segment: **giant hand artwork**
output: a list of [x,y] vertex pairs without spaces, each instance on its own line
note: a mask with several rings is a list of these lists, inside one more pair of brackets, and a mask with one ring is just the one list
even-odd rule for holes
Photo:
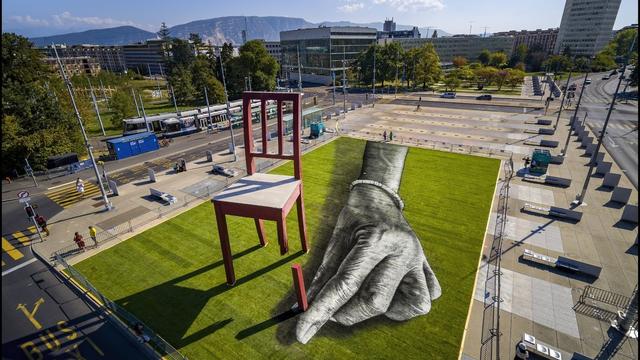
[[379,315],[398,321],[404,321],[429,312],[433,301],[441,295],[440,285],[426,258],[419,240],[401,212],[404,206],[398,192],[407,151],[406,147],[375,142],[367,142],[360,177],[351,184],[351,190],[346,204],[341,211],[321,264],[316,273],[308,290],[309,309],[299,316],[296,329],[296,338],[302,343],[307,343],[328,320],[349,326]]

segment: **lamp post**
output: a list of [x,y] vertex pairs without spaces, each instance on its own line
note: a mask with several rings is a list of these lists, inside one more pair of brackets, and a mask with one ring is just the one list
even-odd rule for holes
[[[213,123],[212,121],[210,108],[208,99],[208,95],[206,85],[204,88],[204,91],[206,103],[208,115],[208,123],[211,127],[211,131],[213,127]],[[209,131],[209,127],[207,127],[207,131]]]
[[174,90],[172,85],[170,85],[171,93],[175,110],[176,114],[178,115],[179,113],[176,100],[175,97]]
[[561,152],[561,156],[566,156],[566,154],[572,130],[573,125],[577,120],[577,116],[578,112],[581,102],[582,96],[585,90],[586,82],[587,77],[588,77],[589,72],[588,70],[585,74],[583,83],[581,89],[581,90],[576,107],[574,111],[574,113],[570,120],[570,126],[563,149]]
[[572,73],[572,69],[571,68],[565,85],[565,89],[562,96],[560,106],[555,124],[554,125],[553,129],[556,130],[562,112],[565,99],[568,92],[569,83],[571,78]]
[[143,103],[143,100],[140,93],[138,94],[140,103],[145,124],[147,131],[152,131],[150,128],[150,126],[147,119],[146,114]]
[[298,70],[298,84],[299,92],[303,93],[302,92],[302,88],[301,71],[301,63],[300,58],[299,45],[296,45],[297,51]]
[[372,93],[373,97],[372,102],[372,107],[374,107],[376,98],[375,96],[376,84],[376,77],[375,79],[376,71],[376,46],[374,43],[373,48],[373,76],[372,83],[373,89]]
[[89,142],[87,137],[80,113],[77,107],[73,93],[73,88],[71,82],[67,76],[61,61],[58,55],[56,46],[52,44],[57,61],[60,68],[61,74],[65,83],[70,96],[71,102],[73,106],[77,120],[78,120],[86,147],[97,179],[106,211],[112,210],[112,204],[110,203],[106,193],[100,176],[98,170],[92,151],[92,147]]
[[226,107],[226,111],[227,117],[229,121],[229,127],[231,139],[231,150],[233,154],[234,158],[234,163],[237,159],[235,148],[235,142],[233,130],[233,124],[230,110],[230,106],[228,96],[225,77],[224,72],[224,65],[222,61],[222,56],[220,56],[221,76],[222,74],[223,85],[225,97]]
[[141,115],[137,101],[135,93],[133,87],[131,89],[132,95],[136,109],[139,118]]
[[102,133],[103,136],[107,136],[106,135],[103,124],[100,114],[96,99],[90,80],[87,78],[90,88],[90,93],[94,107],[97,117]]

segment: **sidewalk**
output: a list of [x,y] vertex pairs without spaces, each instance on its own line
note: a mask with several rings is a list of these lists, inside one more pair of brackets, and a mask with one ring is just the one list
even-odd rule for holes
[[[102,211],[102,203],[98,197],[82,201],[64,210],[49,220],[50,237],[45,241],[34,245],[37,250],[45,256],[50,256],[56,251],[74,256],[69,262],[73,264],[108,248],[162,222],[209,200],[212,195],[246,174],[246,168],[244,156],[244,147],[236,147],[237,161],[233,162],[233,157],[227,150],[213,154],[213,162],[207,162],[206,157],[187,163],[187,172],[175,173],[173,169],[155,173],[157,182],[153,183],[149,182],[148,177],[118,187],[119,196],[109,196],[115,208],[108,212]],[[150,187],[177,197],[177,202],[166,206],[150,195]],[[214,163],[235,170],[240,174],[234,178],[228,178],[210,173]],[[334,134],[325,134],[319,139],[313,140],[308,144],[303,144],[303,150],[310,151],[327,140],[334,138]],[[76,231],[83,236],[87,250],[82,254],[72,240]],[[94,225],[98,232],[99,247],[95,248],[88,232],[88,225]],[[257,168],[261,171],[266,171],[265,167],[275,164],[273,160],[257,159]],[[268,144],[270,151],[277,148],[277,141],[271,140]],[[335,129],[335,120],[324,122],[327,128]],[[285,142],[285,151],[290,151],[292,146],[290,142]],[[262,146],[261,141],[255,140],[258,150]]]

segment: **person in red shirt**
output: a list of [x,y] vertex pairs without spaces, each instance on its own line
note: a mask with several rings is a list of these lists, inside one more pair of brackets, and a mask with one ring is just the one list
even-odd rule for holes
[[85,244],[83,240],[83,237],[77,232],[75,232],[74,237],[74,241],[77,245],[80,250],[85,251]]

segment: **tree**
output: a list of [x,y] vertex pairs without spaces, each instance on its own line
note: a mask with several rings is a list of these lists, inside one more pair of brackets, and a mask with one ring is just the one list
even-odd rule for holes
[[461,80],[459,76],[460,74],[456,71],[458,69],[449,72],[444,76],[445,91],[454,91],[460,86],[461,82]]
[[496,79],[497,74],[499,70],[493,67],[485,66],[484,67],[480,67],[474,70],[475,79],[477,80],[478,89],[485,86],[490,86]]
[[381,58],[377,60],[377,65],[380,69],[381,75],[380,80],[382,80],[382,85],[384,88],[384,80],[395,80],[396,70],[400,67],[404,53],[404,51],[401,46],[399,42],[392,42],[384,45],[381,49]]
[[547,67],[551,70],[555,72],[562,72],[567,70],[572,66],[571,60],[567,57],[563,55],[553,55],[543,62],[543,66]]
[[506,66],[507,65],[507,61],[508,59],[506,54],[505,53],[501,51],[496,51],[498,52],[491,53],[489,60],[489,65],[497,68],[501,68]]
[[165,23],[166,22],[162,22],[161,26],[157,34],[161,40],[168,41],[170,40],[170,32],[168,28]]
[[525,72],[521,70],[515,69],[507,69],[507,75],[505,83],[510,86],[513,90],[516,86],[520,85],[524,82]]
[[[21,169],[24,164],[24,159],[28,158],[34,171],[45,169],[47,157],[58,155],[70,152],[84,153],[83,141],[65,89],[61,80],[53,76],[53,72],[44,64],[41,52],[34,48],[28,39],[12,33],[2,33],[2,146],[3,160],[1,165],[3,174],[8,175],[15,169]],[[55,90],[56,97],[52,96]]]
[[196,95],[197,102],[204,105],[206,101],[204,93],[204,89],[206,86],[209,104],[221,103],[224,102],[224,88],[222,84],[215,76],[213,68],[204,56],[198,56],[195,61],[191,69],[193,84]]
[[171,85],[172,85],[176,102],[180,105],[192,105],[197,91],[193,85],[193,78],[189,67],[184,65],[178,65],[173,68],[168,80]]
[[465,57],[461,56],[454,56],[452,60],[453,65],[457,68],[461,68],[467,65],[468,61]]
[[434,38],[438,38],[438,34],[437,30],[434,30],[431,37]]
[[500,91],[503,85],[507,79],[509,75],[509,72],[505,69],[500,69],[495,73],[495,77],[494,78],[498,88],[497,90]]
[[198,33],[190,33],[189,36],[189,41],[193,42],[193,43],[195,46],[197,48],[203,45],[203,43],[202,39]]
[[109,100],[109,105],[113,113],[111,119],[112,124],[115,128],[121,124],[122,119],[130,118],[136,114],[135,108],[135,104],[131,96],[131,88],[126,89],[122,88],[116,90]]
[[515,67],[517,63],[522,63],[524,64],[527,53],[527,48],[526,44],[519,44],[514,50],[508,64],[511,67]]
[[629,77],[630,81],[629,85],[635,87],[639,86],[638,85],[638,68],[639,67],[635,66]]
[[574,70],[580,72],[585,72],[591,68],[590,61],[587,57],[576,57],[573,63],[574,69]]
[[410,48],[405,54],[405,60],[407,77],[413,89],[415,88],[417,83],[416,72],[417,64],[419,63],[420,53],[420,48]]
[[[637,32],[637,28],[635,29],[628,29],[617,33],[615,37],[610,41],[605,50],[609,50],[614,57],[627,56],[633,40]],[[637,54],[638,46],[636,42],[633,52]]]
[[561,55],[562,55],[568,58],[571,58],[572,54],[572,50],[570,46],[568,45],[566,45],[562,51]]
[[428,85],[430,86],[439,80],[441,73],[440,59],[432,43],[425,43],[420,49],[419,56],[419,60],[416,66],[416,80],[422,84],[423,91]]
[[491,57],[491,54],[489,50],[485,49],[483,50],[482,50],[478,57],[478,61],[483,65],[488,65]]
[[597,72],[609,70],[613,69],[617,67],[614,57],[610,51],[602,51],[597,53],[593,60],[591,64],[592,70]]
[[195,60],[194,50],[192,45],[188,41],[180,39],[174,38],[171,43],[171,58],[168,65],[170,74],[175,66],[179,66],[189,68]]
[[275,81],[278,70],[278,65],[275,59],[269,55],[263,42],[259,40],[250,40],[240,47],[240,55],[229,60],[228,66],[225,66],[225,74],[227,78],[227,85],[229,93],[235,96],[239,96],[244,89],[244,77],[251,77],[252,90],[273,90],[276,84]]
[[528,49],[527,54],[525,58],[525,62],[526,70],[531,72],[540,71],[542,65],[547,56],[547,52],[544,49],[541,44],[535,43]]

